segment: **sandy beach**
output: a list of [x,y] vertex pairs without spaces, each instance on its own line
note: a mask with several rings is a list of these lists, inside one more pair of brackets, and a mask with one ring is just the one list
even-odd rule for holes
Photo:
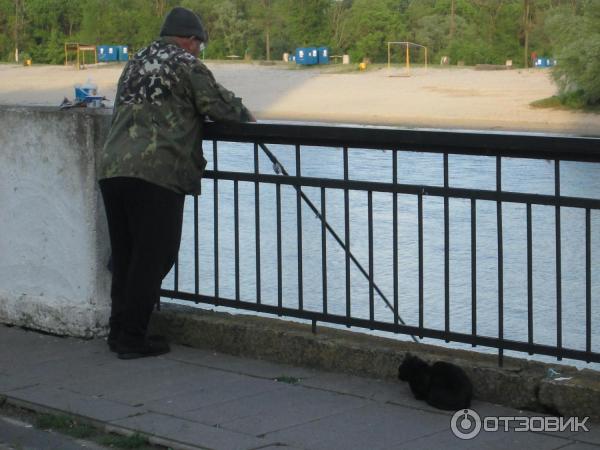
[[[389,71],[385,68],[359,72],[337,73],[336,68],[295,69],[279,65],[269,66],[254,64],[207,62],[220,84],[234,91],[255,114],[259,120],[281,120],[386,125],[405,127],[478,129],[576,134],[584,136],[600,136],[600,114],[533,108],[529,103],[556,94],[556,88],[548,70],[477,71],[473,68],[447,68],[413,69],[409,77],[402,71]],[[115,94],[117,81],[122,70],[122,65],[99,65],[78,71],[71,67],[57,66],[41,66],[26,67],[2,64],[0,68],[0,104],[43,105],[59,105],[64,97],[73,98],[73,86],[90,79],[97,85],[101,94],[112,100]]]

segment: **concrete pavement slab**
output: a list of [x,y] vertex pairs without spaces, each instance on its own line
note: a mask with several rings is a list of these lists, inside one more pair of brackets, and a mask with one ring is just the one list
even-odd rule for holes
[[154,379],[160,376],[165,376],[168,372],[170,368],[178,363],[160,357],[156,358],[146,358],[138,360],[126,361],[119,360],[114,353],[110,362],[97,368],[95,372],[91,373],[87,376],[64,385],[69,390],[83,394],[107,396],[123,385],[135,385],[147,379]]
[[112,400],[131,405],[143,404],[169,396],[176,395],[207,385],[213,385],[218,383],[219,377],[224,382],[228,382],[234,375],[203,368],[196,367],[178,363],[152,371],[144,371],[132,374],[124,378],[115,380],[114,387],[104,390],[104,397]]
[[284,444],[279,444],[281,445],[275,445],[262,448],[262,447],[258,450],[306,450],[299,447],[292,446]]
[[214,405],[185,413],[183,417],[209,425],[218,425],[227,429],[259,436],[269,432],[320,419],[335,414],[358,408],[365,405],[367,401],[344,395],[311,389],[300,386],[290,386],[282,383],[282,387],[276,390]]
[[566,446],[560,448],[560,450],[598,450],[599,447],[596,445],[589,444],[581,442],[574,442],[574,443],[566,445]]
[[[172,353],[155,358],[122,361],[109,351],[104,340],[83,341],[53,337],[0,326],[0,380],[0,393],[6,395],[9,402],[38,405],[40,409],[75,414],[113,426],[137,431],[160,439],[198,448],[227,449],[381,450],[423,448],[556,448],[566,445],[574,449],[600,448],[600,429],[590,424],[591,433],[554,434],[550,433],[486,433],[467,443],[454,437],[450,431],[451,413],[436,410],[414,399],[406,383],[368,379],[259,361],[173,345]],[[540,415],[475,401],[472,407],[483,416]],[[280,375],[300,383],[293,385],[272,380]]]
[[370,402],[367,406],[338,414],[312,422],[267,434],[268,437],[313,450],[388,450],[399,443],[425,436],[442,430],[449,429],[449,421],[446,416],[374,402]]
[[[42,361],[36,364],[32,362],[28,365],[14,366],[5,369],[4,374],[9,376],[18,381],[18,384],[22,384],[29,385],[39,383],[62,385],[69,385],[77,383],[84,379],[87,382],[91,377],[102,376],[107,373],[114,372],[114,366],[111,365],[112,361],[99,359],[97,360],[93,357],[85,357],[87,358],[57,359]],[[0,390],[9,388],[0,386]]]
[[451,415],[453,413],[448,413],[439,410],[428,405],[424,402],[415,399],[407,383],[398,381],[397,382],[369,379],[338,373],[319,373],[317,376],[301,381],[301,385],[329,391],[343,393],[363,398],[396,405],[412,407],[426,411]]
[[312,369],[275,363],[219,353],[179,346],[167,356],[168,358],[187,362],[230,372],[238,373],[256,377],[273,379],[283,375],[303,379],[308,379],[318,374],[318,372]]
[[152,411],[175,415],[205,407],[267,392],[279,389],[281,388],[281,384],[271,380],[255,379],[250,382],[244,377],[236,375],[240,379],[224,383],[204,385],[201,389],[191,390],[175,395],[169,395],[160,399],[145,404],[145,407]]
[[40,384],[36,381],[28,380],[17,377],[13,375],[0,374],[0,393],[6,393],[16,389],[21,389],[36,386]]
[[400,383],[363,378],[355,376],[337,373],[319,373],[316,376],[300,381],[300,385],[357,396],[362,398],[386,402],[399,399],[399,393],[405,391],[400,387]]
[[529,432],[502,431],[496,432],[481,432],[478,436],[471,440],[462,440],[454,436],[450,430],[445,430],[438,433],[409,441],[392,447],[388,450],[429,450],[435,448],[454,449],[467,450],[471,449],[476,450],[504,450],[508,449],[515,450],[552,450],[561,448],[574,442],[562,438]]
[[180,418],[153,413],[148,413],[138,416],[113,422],[114,425],[142,432],[149,435],[168,439],[178,443],[209,449],[228,450],[252,450],[261,448],[278,443],[273,440],[260,438],[205,425]]
[[10,398],[45,407],[49,407],[53,409],[62,411],[69,414],[74,414],[89,418],[103,422],[107,421],[120,419],[145,412],[144,409],[132,407],[98,397],[74,393],[64,389],[54,387],[42,386],[35,387],[11,392]]
[[588,423],[587,426],[589,430],[588,432],[582,431],[575,433],[571,436],[572,439],[600,446],[600,424],[594,423]]

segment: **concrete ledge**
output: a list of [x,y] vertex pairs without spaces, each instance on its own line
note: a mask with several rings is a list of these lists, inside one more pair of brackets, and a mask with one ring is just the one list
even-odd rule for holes
[[103,334],[107,325],[110,306],[110,275],[105,266],[110,253],[107,226],[102,202],[96,180],[96,156],[102,147],[110,120],[109,111],[77,109],[61,111],[57,108],[0,106],[0,203],[2,210],[0,225],[0,322],[63,335],[90,337]]
[[109,311],[107,307],[92,308],[85,303],[73,304],[67,299],[58,297],[54,303],[46,303],[44,296],[35,296],[23,294],[19,297],[3,293],[0,289],[0,322],[8,322],[12,325],[41,331],[57,335],[90,338],[98,335],[105,334]]
[[358,332],[319,327],[317,334],[313,334],[310,326],[293,322],[252,316],[220,313],[171,304],[163,304],[162,311],[152,316],[151,332],[166,335],[175,343],[247,357],[380,379],[396,380],[398,367],[407,351],[417,353],[429,361],[444,360],[461,366],[469,375],[474,385],[474,396],[481,400],[516,408],[568,416],[588,416],[594,421],[600,420],[600,383],[597,372],[561,366],[561,374],[571,380],[556,381],[545,378],[550,365],[514,358],[505,358],[504,367],[498,367],[496,356],[372,336]]

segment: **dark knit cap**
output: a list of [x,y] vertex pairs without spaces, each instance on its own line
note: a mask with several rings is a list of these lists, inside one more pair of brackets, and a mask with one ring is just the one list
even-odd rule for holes
[[191,10],[181,7],[175,7],[166,16],[160,32],[160,36],[173,36],[186,37],[195,36],[204,42],[208,42],[208,35],[199,17]]

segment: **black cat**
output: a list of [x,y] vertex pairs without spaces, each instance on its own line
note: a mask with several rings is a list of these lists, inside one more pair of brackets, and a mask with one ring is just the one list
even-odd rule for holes
[[412,392],[416,399],[421,400],[436,408],[446,410],[458,410],[470,407],[473,389],[471,382],[464,371],[459,367],[450,363],[439,361],[430,366],[428,363],[413,355],[408,352],[399,368],[398,376],[401,381],[408,381]]

